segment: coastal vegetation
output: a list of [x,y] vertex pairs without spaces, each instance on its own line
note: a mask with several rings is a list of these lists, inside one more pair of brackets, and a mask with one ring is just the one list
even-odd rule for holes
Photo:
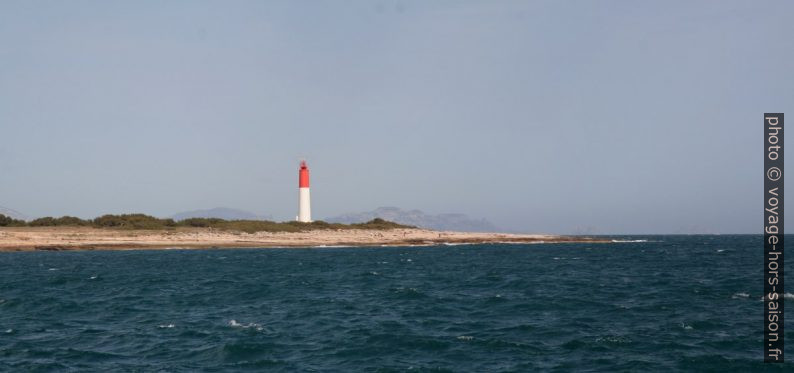
[[2,214],[0,214],[0,226],[5,227],[15,227],[26,226],[26,222],[22,220],[15,219]]
[[263,232],[301,232],[315,230],[346,229],[363,229],[382,230],[414,227],[400,224],[376,218],[364,223],[350,224],[331,223],[320,221],[305,223],[295,221],[283,222],[277,222],[265,220],[227,220],[215,218],[190,218],[177,221],[169,218],[159,218],[143,214],[104,215],[90,220],[86,220],[71,216],[38,218],[29,222],[8,217],[0,213],[0,227],[57,227],[61,226],[137,230],[163,230],[183,228],[208,228],[229,231],[239,231],[248,233]]

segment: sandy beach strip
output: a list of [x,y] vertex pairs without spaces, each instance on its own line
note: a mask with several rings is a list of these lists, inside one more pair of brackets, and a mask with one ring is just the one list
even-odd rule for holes
[[248,233],[207,228],[180,228],[172,230],[124,230],[75,227],[2,227],[0,231],[0,251],[65,250],[105,250],[183,248],[248,248],[329,247],[430,245],[455,244],[500,243],[611,242],[611,240],[574,236],[565,236],[530,234],[483,233],[439,231],[419,229],[364,230],[356,229],[332,230],[314,230],[302,232],[266,232]]

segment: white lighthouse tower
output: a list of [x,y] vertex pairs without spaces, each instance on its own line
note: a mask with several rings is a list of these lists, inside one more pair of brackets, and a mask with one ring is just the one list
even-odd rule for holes
[[299,211],[297,221],[307,223],[312,222],[311,217],[310,195],[309,178],[309,170],[305,161],[301,161],[299,171]]

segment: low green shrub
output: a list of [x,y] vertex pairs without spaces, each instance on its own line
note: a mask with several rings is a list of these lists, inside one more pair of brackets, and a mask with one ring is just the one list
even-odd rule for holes
[[26,226],[26,222],[22,220],[15,219],[2,214],[0,214],[0,226],[5,227],[15,227]]
[[85,220],[67,215],[59,218],[44,217],[28,222],[11,218],[0,214],[0,226],[12,227],[89,226],[99,228],[122,229],[143,229],[152,230],[173,229],[178,227],[195,228],[209,228],[230,231],[237,231],[250,233],[261,232],[296,232],[316,230],[341,229],[369,229],[382,230],[413,227],[399,224],[378,218],[364,223],[350,224],[329,223],[321,220],[308,223],[294,221],[282,222],[276,222],[265,220],[227,220],[215,218],[189,218],[177,222],[172,219],[163,219],[143,214],[103,215],[92,220]]

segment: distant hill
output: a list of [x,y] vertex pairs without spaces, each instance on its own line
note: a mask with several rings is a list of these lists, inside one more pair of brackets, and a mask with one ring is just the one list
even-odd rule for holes
[[177,213],[171,216],[171,218],[177,221],[192,218],[218,218],[226,220],[271,220],[273,219],[269,216],[258,215],[247,211],[230,208],[219,207],[211,209],[197,210]]
[[325,219],[327,222],[336,223],[343,223],[347,224],[365,222],[375,218],[379,218],[402,224],[437,230],[463,231],[476,232],[495,232],[500,230],[490,222],[484,219],[473,219],[463,214],[453,213],[448,213],[435,215],[427,214],[419,210],[405,210],[395,207],[380,207],[373,211],[358,213],[353,213],[345,214]]
[[30,217],[15,210],[6,207],[0,206],[0,214],[10,217],[14,219],[22,220],[27,221],[32,220],[31,217]]

